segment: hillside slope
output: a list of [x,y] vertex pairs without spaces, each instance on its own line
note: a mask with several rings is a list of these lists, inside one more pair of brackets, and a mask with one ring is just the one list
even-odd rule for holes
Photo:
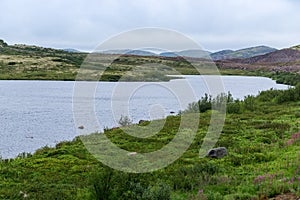
[[268,64],[273,63],[288,63],[298,61],[300,61],[300,52],[299,50],[291,49],[283,49],[281,50],[275,51],[267,54],[246,59],[242,60],[242,63],[254,64],[259,63],[264,63]]
[[239,58],[248,58],[260,55],[263,55],[272,52],[276,51],[277,49],[265,46],[258,46],[256,47],[252,47],[238,50],[234,51],[230,50],[225,50],[217,52],[211,54],[211,58],[214,60],[234,59]]

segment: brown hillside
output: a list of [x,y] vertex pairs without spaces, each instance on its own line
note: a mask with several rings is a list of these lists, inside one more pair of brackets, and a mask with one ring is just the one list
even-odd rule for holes
[[274,63],[288,63],[298,61],[300,61],[300,51],[292,49],[282,49],[284,50],[280,50],[276,51],[263,55],[245,59],[241,60],[241,63],[254,64],[263,63],[267,64]]

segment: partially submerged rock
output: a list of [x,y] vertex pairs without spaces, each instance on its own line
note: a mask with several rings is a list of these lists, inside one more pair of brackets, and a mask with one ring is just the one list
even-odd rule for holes
[[222,158],[227,155],[228,155],[227,149],[224,147],[217,147],[219,148],[214,148],[209,150],[207,154],[207,157],[212,158]]

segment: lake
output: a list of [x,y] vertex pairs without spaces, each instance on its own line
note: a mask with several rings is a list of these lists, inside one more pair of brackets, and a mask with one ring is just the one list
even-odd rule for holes
[[[209,93],[207,85],[200,76],[184,76],[186,79],[175,79],[168,82],[159,82],[155,83],[143,82],[99,82],[95,92],[95,109],[98,120],[98,126],[87,129],[79,130],[77,127],[81,125],[87,126],[87,124],[80,124],[75,125],[73,113],[73,90],[75,81],[0,81],[0,120],[1,124],[0,141],[0,156],[3,158],[9,158],[17,156],[20,152],[33,152],[37,149],[46,145],[53,146],[60,141],[71,140],[79,134],[84,134],[88,132],[102,131],[106,127],[113,127],[118,125],[118,120],[121,114],[127,115],[136,123],[141,119],[145,120],[163,118],[171,113],[175,114],[186,107],[188,103],[200,98],[205,93]],[[261,77],[229,76],[222,76],[225,92],[230,91],[234,98],[242,99],[247,95],[257,95],[259,91],[267,90],[271,88],[278,89],[288,89],[287,85],[276,84],[272,79]],[[187,80],[195,95],[192,99],[189,95],[178,95],[175,91],[180,91],[185,92],[182,86]],[[129,93],[126,88],[131,88]],[[117,111],[112,112],[112,108]]]

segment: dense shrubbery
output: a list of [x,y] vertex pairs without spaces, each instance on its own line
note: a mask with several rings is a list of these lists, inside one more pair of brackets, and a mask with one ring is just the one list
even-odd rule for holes
[[294,87],[296,88],[290,88],[287,90],[281,91],[281,93],[276,97],[275,98],[278,103],[280,103],[292,101],[299,101],[300,99],[300,83],[299,83]]
[[129,174],[111,169],[111,168],[101,166],[95,170],[91,177],[91,183],[93,187],[91,187],[92,198],[99,200],[117,200],[121,199],[126,200],[170,200],[171,190],[170,186],[163,182],[151,183],[151,178],[146,174]]
[[286,72],[275,72],[277,73],[269,74],[268,76],[276,80],[277,83],[280,83],[294,86],[298,84],[300,81],[300,74],[296,73]]
[[226,108],[226,104],[231,103],[235,102],[234,101],[230,92],[229,91],[227,95],[223,93],[219,95],[218,95],[214,98],[206,93],[205,94],[198,102],[194,102],[190,103],[185,111],[183,111],[183,113],[204,112],[208,110],[214,109],[219,111],[223,111],[220,109]]
[[300,101],[300,83],[293,87],[286,90],[277,90],[271,89],[267,91],[263,91],[257,96],[249,95],[245,96],[243,101],[239,100],[234,100],[229,91],[227,95],[223,93],[214,98],[206,94],[197,102],[193,102],[189,104],[186,110],[180,113],[204,112],[211,109],[220,110],[226,103],[226,109],[227,113],[235,113],[237,114],[247,110],[252,111],[259,108],[259,104],[263,102],[274,103],[295,102]]

